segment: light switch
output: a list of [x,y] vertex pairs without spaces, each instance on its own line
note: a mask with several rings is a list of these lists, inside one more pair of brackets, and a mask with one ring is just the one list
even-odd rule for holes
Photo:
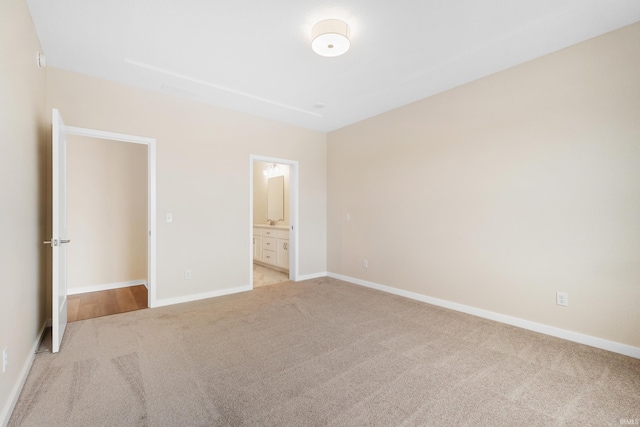
[[172,213],[166,213],[166,221],[167,223],[171,223],[173,220]]

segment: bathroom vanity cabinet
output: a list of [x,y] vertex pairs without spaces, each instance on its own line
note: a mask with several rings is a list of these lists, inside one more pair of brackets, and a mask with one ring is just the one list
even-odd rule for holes
[[254,262],[264,265],[268,267],[288,272],[289,268],[289,230],[287,226],[254,226],[253,231],[253,246]]

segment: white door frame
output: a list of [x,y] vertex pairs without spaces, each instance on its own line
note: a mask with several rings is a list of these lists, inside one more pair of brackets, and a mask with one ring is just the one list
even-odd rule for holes
[[253,179],[254,181],[253,169],[255,161],[281,164],[289,166],[289,215],[290,221],[289,230],[290,234],[289,245],[290,246],[289,253],[289,279],[297,282],[299,274],[299,255],[298,251],[299,233],[299,212],[298,208],[299,192],[298,178],[299,170],[299,161],[250,154],[249,159],[249,240],[249,275],[250,285],[253,289],[253,245],[252,241],[253,233],[253,214],[254,210],[253,201]]
[[64,129],[68,135],[75,135],[117,141],[147,145],[148,197],[148,252],[147,256],[148,264],[147,282],[148,288],[148,307],[152,308],[156,306],[156,138],[151,138],[83,128],[70,126],[65,126]]

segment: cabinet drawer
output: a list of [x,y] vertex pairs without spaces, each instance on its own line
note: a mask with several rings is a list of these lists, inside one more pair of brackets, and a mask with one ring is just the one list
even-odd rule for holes
[[262,229],[262,234],[263,236],[274,237],[276,236],[276,231],[278,230],[270,229]]
[[276,230],[276,237],[279,239],[289,239],[289,230]]
[[268,250],[264,249],[262,253],[262,261],[266,263],[273,264],[275,265],[277,260],[276,259],[276,252],[271,250]]
[[263,249],[267,250],[271,250],[275,251],[276,249],[276,239],[272,237],[262,237],[262,244]]

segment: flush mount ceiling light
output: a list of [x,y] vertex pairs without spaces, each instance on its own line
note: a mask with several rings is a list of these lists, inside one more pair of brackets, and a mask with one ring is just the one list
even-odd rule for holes
[[345,22],[333,19],[329,19],[318,22],[314,25],[312,31],[312,48],[314,52],[322,56],[329,57],[334,57],[344,54],[350,48],[350,28]]

